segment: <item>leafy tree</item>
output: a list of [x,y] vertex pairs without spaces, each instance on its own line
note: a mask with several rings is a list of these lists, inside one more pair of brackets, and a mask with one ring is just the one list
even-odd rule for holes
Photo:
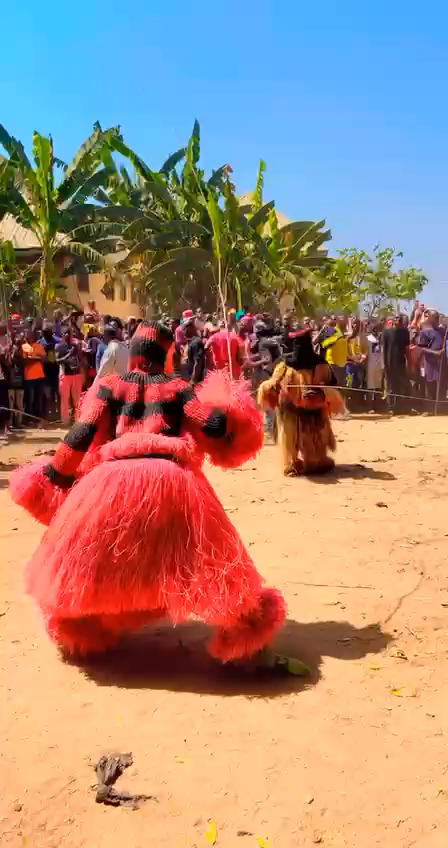
[[364,310],[368,318],[375,314],[381,316],[390,312],[391,308],[399,309],[400,301],[408,301],[415,300],[416,296],[421,292],[428,281],[422,270],[412,267],[400,270],[394,270],[395,261],[403,257],[402,252],[396,252],[394,248],[386,248],[382,249],[378,246],[374,247],[374,259],[369,269],[369,273],[366,281]]
[[[34,233],[39,244],[41,253],[38,298],[40,307],[44,309],[55,298],[56,288],[54,257],[58,250],[65,248],[91,262],[102,264],[102,254],[77,237],[80,232],[85,235],[83,226],[91,216],[90,206],[86,202],[114,171],[115,167],[104,166],[101,160],[101,153],[110,138],[119,134],[116,128],[104,131],[96,123],[93,133],[83,144],[69,165],[65,165],[54,155],[52,138],[43,136],[36,132],[33,136],[33,165],[28,157],[22,144],[8,133],[0,124],[0,143],[8,154],[8,158],[2,159],[0,166],[0,220],[7,214],[12,215],[20,224]],[[57,181],[57,169],[63,167],[62,180]]]
[[[319,267],[325,260],[327,254],[320,246],[331,237],[330,231],[320,232],[324,222],[298,222],[279,229],[273,201],[264,204],[263,197],[265,162],[260,162],[255,189],[248,203],[241,206],[231,177],[232,169],[226,164],[214,171],[208,181],[199,166],[200,150],[200,128],[196,120],[189,143],[170,157],[159,172],[154,172],[118,139],[111,139],[111,146],[129,159],[136,169],[136,180],[129,182],[124,178],[120,185],[120,202],[137,203],[144,214],[128,226],[123,236],[130,248],[125,264],[136,279],[140,280],[154,304],[162,308],[169,308],[183,298],[188,302],[195,297],[210,306],[218,294],[223,303],[231,302],[240,307],[244,303],[256,302],[261,306],[270,302],[277,302],[286,293],[290,293],[299,303],[309,303],[312,295],[311,269]],[[116,196],[116,185],[96,196],[104,202]],[[183,167],[179,173],[176,167],[183,161]]]
[[319,295],[321,304],[325,310],[331,313],[346,313],[357,312],[361,301],[364,299],[365,287],[365,282],[368,276],[370,259],[366,252],[353,248],[338,250],[338,257],[325,265],[319,280]]
[[428,280],[422,270],[412,267],[399,270],[394,269],[396,261],[404,256],[393,248],[382,248],[376,244],[373,251],[373,258],[364,251],[353,248],[339,250],[339,256],[325,266],[319,280],[319,291],[321,303],[328,312],[336,312],[353,313],[362,308],[367,317],[375,315],[381,316],[399,307],[400,302],[413,300],[423,289]]
[[16,257],[13,245],[11,241],[1,241],[0,245],[0,313],[3,320],[7,320],[9,309],[9,305],[13,296],[17,289],[18,279],[20,275],[16,261]]
[[[187,146],[171,154],[157,171],[152,169],[124,142],[118,128],[103,131],[98,123],[69,166],[55,158],[51,136],[46,138],[34,133],[33,145],[34,165],[29,160],[22,145],[0,126],[0,142],[10,157],[0,162],[0,218],[9,213],[24,226],[33,231],[41,248],[40,272],[37,298],[41,308],[56,297],[54,255],[62,248],[73,255],[73,262],[62,274],[76,273],[81,265],[89,269],[106,268],[104,255],[124,251],[126,258],[115,269],[116,273],[127,272],[142,302],[150,301],[156,309],[171,309],[195,300],[215,309],[218,296],[222,309],[228,302],[240,306],[244,303],[277,304],[286,292],[304,309],[312,301],[314,287],[313,271],[325,261],[326,252],[321,245],[331,237],[330,231],[321,231],[325,222],[296,222],[280,229],[273,201],[263,202],[265,163],[260,162],[255,189],[248,204],[241,205],[231,178],[232,170],[229,164],[221,165],[207,178],[200,166],[200,127],[196,120]],[[126,166],[116,164],[115,154],[128,160]],[[57,168],[62,168],[62,177],[58,183]]]

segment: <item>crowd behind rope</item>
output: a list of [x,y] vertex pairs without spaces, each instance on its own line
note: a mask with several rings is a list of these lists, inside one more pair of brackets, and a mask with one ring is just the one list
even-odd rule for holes
[[[270,376],[279,359],[292,349],[293,334],[299,330],[309,330],[316,350],[324,355],[345,395],[349,411],[430,412],[447,409],[447,331],[437,311],[426,308],[417,302],[410,317],[398,314],[381,322],[376,319],[361,322],[357,317],[335,316],[299,320],[291,310],[281,318],[266,314],[253,314],[248,310],[229,310],[225,322],[216,314],[204,314],[202,308],[185,310],[180,318],[160,317],[173,330],[174,342],[167,358],[167,373],[178,373],[193,385],[201,382],[209,370],[230,368],[234,380],[244,376],[250,380],[254,393],[262,381]],[[85,312],[74,311],[64,316],[60,310],[54,311],[52,320],[12,315],[8,321],[0,324],[0,438],[5,439],[11,429],[60,421],[69,426],[82,394],[99,376],[112,373],[123,375],[127,371],[128,345],[141,319],[130,317],[125,322],[111,315],[100,315],[91,300]]]

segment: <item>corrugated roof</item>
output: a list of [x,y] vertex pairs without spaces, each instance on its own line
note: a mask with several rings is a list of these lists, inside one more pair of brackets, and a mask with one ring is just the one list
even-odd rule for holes
[[[288,218],[280,212],[275,208],[279,229],[289,224],[293,222]],[[252,193],[248,192],[250,193],[246,193],[239,198],[240,205],[246,205],[252,203]]]
[[[11,241],[15,250],[28,250],[33,249],[40,250],[40,245],[38,240],[33,231],[28,229],[16,221],[12,215],[7,214],[0,222],[0,241]],[[114,265],[123,260],[127,256],[127,251],[122,251],[105,256],[107,264]],[[60,246],[68,245],[70,240],[68,235],[60,233],[57,237]]]
[[17,222],[12,215],[7,214],[0,222],[0,241],[11,241],[14,248],[18,250],[23,249],[39,249],[40,245],[34,233]]

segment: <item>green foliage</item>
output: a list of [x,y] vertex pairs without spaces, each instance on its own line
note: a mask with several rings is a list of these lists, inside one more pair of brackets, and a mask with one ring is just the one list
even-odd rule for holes
[[319,288],[321,303],[328,312],[355,313],[361,307],[368,318],[374,315],[381,316],[399,308],[400,303],[414,300],[428,281],[422,270],[411,267],[399,270],[395,268],[397,260],[402,259],[403,254],[392,248],[382,248],[376,244],[371,258],[365,251],[352,248],[339,251],[339,256],[326,267],[319,281]]
[[7,214],[11,215],[22,225],[33,232],[39,245],[41,254],[39,282],[37,297],[39,306],[43,309],[55,299],[57,290],[54,266],[54,256],[61,248],[85,257],[87,261],[102,264],[102,254],[83,241],[83,226],[91,222],[91,208],[85,202],[115,174],[116,169],[108,154],[112,140],[120,138],[118,127],[103,131],[97,122],[92,134],[81,147],[70,164],[64,167],[62,179],[57,186],[55,170],[60,167],[61,161],[54,156],[52,137],[41,136],[37,131],[33,135],[33,166],[26,155],[23,146],[0,125],[0,143],[10,157],[2,161],[0,172],[0,219]]
[[[200,166],[200,126],[196,119],[188,143],[167,158],[159,170],[154,170],[124,142],[119,126],[103,130],[99,122],[67,166],[54,155],[52,138],[33,133],[33,164],[21,144],[0,125],[0,143],[7,155],[0,158],[0,219],[8,213],[34,234],[40,247],[39,279],[32,279],[39,307],[45,308],[58,294],[54,266],[54,255],[61,249],[72,255],[72,267],[111,270],[107,255],[125,251],[126,257],[116,269],[130,276],[143,304],[150,300],[156,310],[177,308],[199,301],[208,309],[245,304],[277,308],[286,295],[302,313],[320,305],[331,311],[355,312],[362,303],[368,315],[404,300],[413,300],[427,282],[421,269],[395,270],[396,261],[402,257],[395,250],[375,248],[373,256],[355,249],[340,251],[336,260],[328,260],[326,246],[331,234],[324,221],[294,221],[280,228],[274,201],[265,202],[263,197],[266,163],[260,160],[254,191],[242,206],[232,180],[232,167],[226,164],[214,169],[208,179]],[[114,159],[121,157],[119,167]]]
[[11,310],[30,314],[34,313],[35,301],[35,290],[39,277],[38,269],[34,267],[20,267],[17,261],[15,249],[11,241],[7,240],[0,243],[0,313],[2,320],[7,320]]
[[[330,231],[321,232],[322,223],[305,222],[279,230],[274,201],[263,203],[265,163],[261,160],[252,202],[241,206],[231,179],[232,170],[229,165],[220,166],[208,180],[199,166],[200,144],[200,128],[196,120],[190,139],[185,148],[167,161],[159,173],[148,176],[150,169],[140,164],[133,185],[127,179],[109,186],[100,200],[119,200],[142,209],[142,216],[122,233],[122,240],[130,250],[124,266],[134,279],[134,286],[149,297],[156,308],[163,309],[199,300],[208,308],[222,308],[228,303],[241,307],[243,303],[277,303],[286,292],[300,304],[302,300],[308,307],[311,297],[312,283],[310,270],[319,267],[326,257],[326,251],[319,250],[319,245],[331,237]],[[128,150],[128,159],[134,164],[138,157]],[[120,151],[124,152],[123,143],[119,141]],[[182,170],[176,170],[182,161]]]
[[263,203],[264,176],[266,169],[266,163],[262,160],[260,160],[259,167],[256,180],[256,184],[255,189],[252,195],[252,204],[254,213],[258,212],[262,208]]

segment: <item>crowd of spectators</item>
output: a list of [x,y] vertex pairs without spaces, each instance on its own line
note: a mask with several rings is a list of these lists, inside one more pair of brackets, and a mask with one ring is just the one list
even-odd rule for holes
[[[304,318],[300,322],[290,310],[281,318],[265,314],[251,314],[249,310],[229,310],[225,323],[215,314],[205,315],[202,309],[184,311],[180,318],[161,317],[172,328],[175,340],[167,360],[166,371],[179,373],[191,384],[201,383],[208,370],[229,368],[235,380],[244,375],[250,380],[254,389],[271,374],[276,362],[291,349],[291,333],[304,328],[311,332],[314,345],[332,367],[339,386],[345,390],[348,407],[353,413],[361,409],[432,412],[437,402],[443,412],[447,398],[447,335],[438,313],[417,303],[411,316],[396,315],[385,320],[360,321],[357,317],[325,316],[319,319]],[[128,343],[141,319],[131,317],[125,322],[111,315],[99,315],[93,301],[85,312],[73,311],[65,316],[58,309],[50,320],[12,315],[8,322],[0,323],[0,438],[5,439],[10,429],[61,421],[67,426],[75,414],[81,395],[98,376],[114,373],[122,375],[127,371]]]

